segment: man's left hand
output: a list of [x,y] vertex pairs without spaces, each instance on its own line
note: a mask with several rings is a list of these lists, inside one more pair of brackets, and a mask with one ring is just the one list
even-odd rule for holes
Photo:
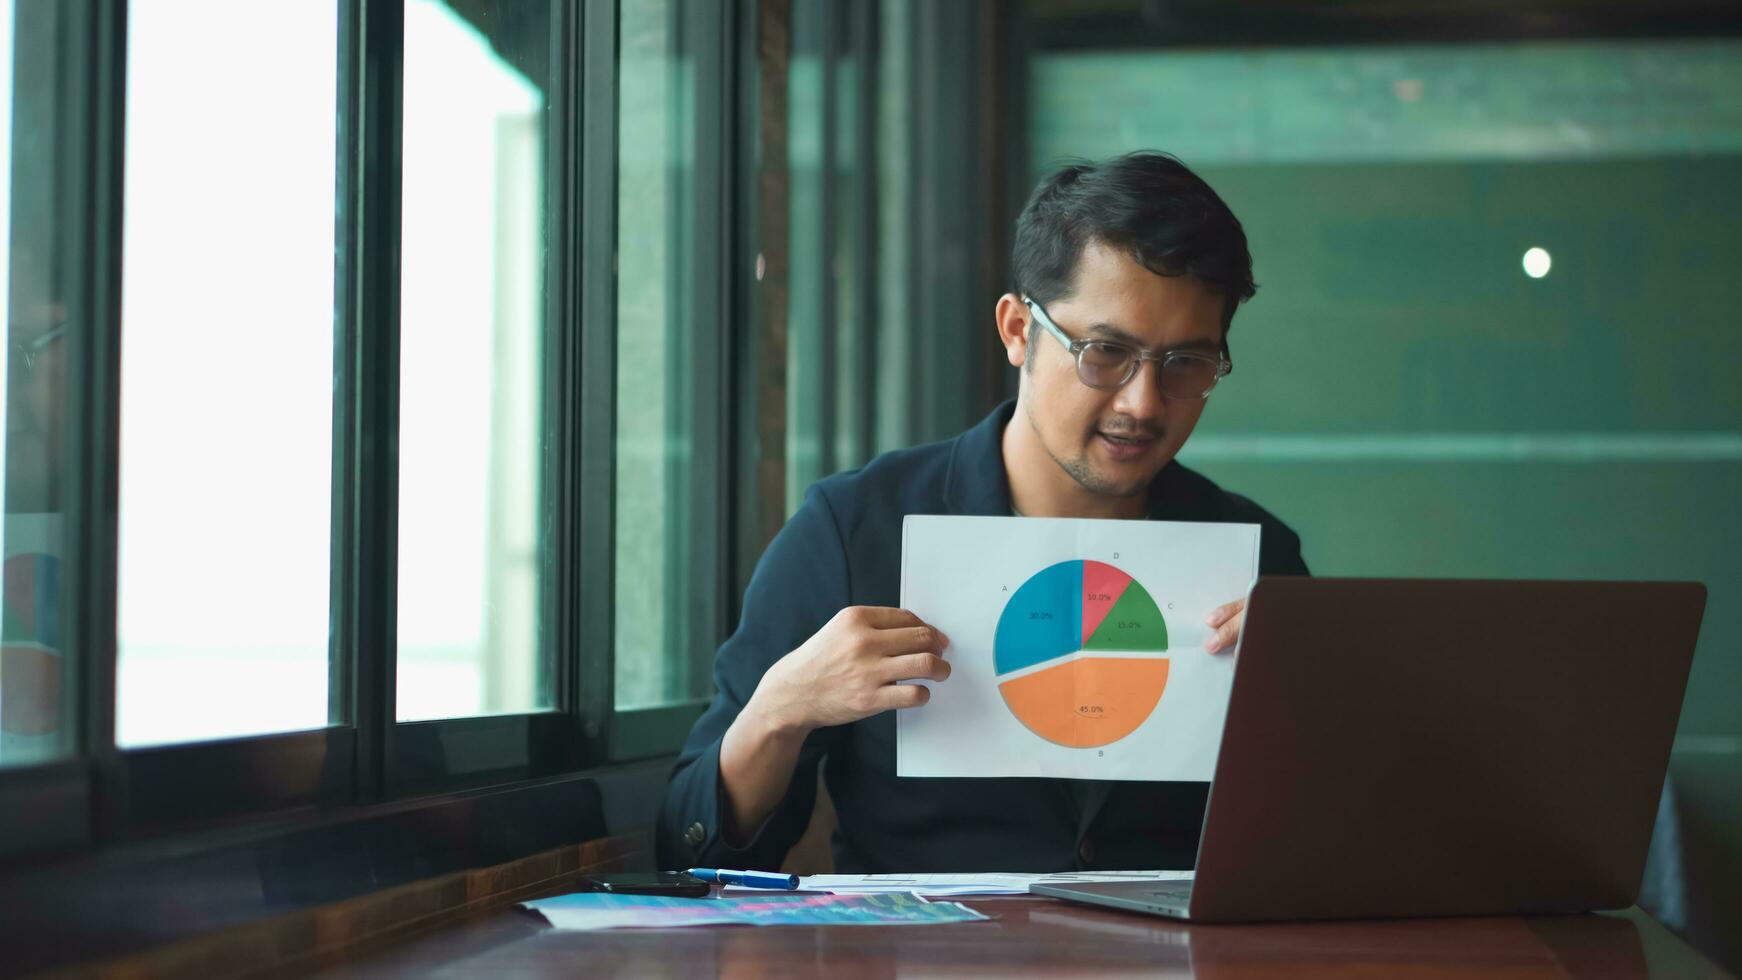
[[1206,618],[1206,624],[1214,630],[1203,646],[1206,652],[1213,653],[1232,651],[1236,645],[1243,622],[1246,602],[1244,598],[1217,607]]

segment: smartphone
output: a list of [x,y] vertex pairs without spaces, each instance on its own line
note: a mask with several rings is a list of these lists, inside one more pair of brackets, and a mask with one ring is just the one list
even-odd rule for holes
[[646,873],[620,873],[583,876],[578,882],[577,891],[676,897],[705,897],[711,893],[711,883],[684,872],[672,871]]

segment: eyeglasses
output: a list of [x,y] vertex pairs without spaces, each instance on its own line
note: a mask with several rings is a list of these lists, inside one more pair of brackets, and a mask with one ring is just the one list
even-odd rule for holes
[[1087,386],[1102,390],[1116,390],[1132,380],[1143,361],[1154,361],[1160,363],[1159,386],[1166,397],[1181,399],[1205,398],[1221,379],[1231,372],[1232,364],[1225,354],[1209,354],[1196,351],[1178,350],[1153,353],[1120,342],[1103,340],[1074,340],[1057,325],[1037,302],[1024,296],[1023,301],[1035,319],[1075,357],[1078,378]]

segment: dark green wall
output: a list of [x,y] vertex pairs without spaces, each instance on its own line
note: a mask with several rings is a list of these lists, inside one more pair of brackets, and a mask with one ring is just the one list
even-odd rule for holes
[[[1706,582],[1712,593],[1682,733],[1742,736],[1742,485],[1742,279],[1732,273],[1742,250],[1742,156],[1704,160],[1453,164],[1230,166],[1201,168],[1245,222],[1254,255],[1260,295],[1239,314],[1231,339],[1237,367],[1181,458],[1273,508],[1303,533],[1310,561],[1324,575],[1688,578]],[[1525,276],[1519,258],[1532,244],[1549,249],[1554,265],[1543,280]]]

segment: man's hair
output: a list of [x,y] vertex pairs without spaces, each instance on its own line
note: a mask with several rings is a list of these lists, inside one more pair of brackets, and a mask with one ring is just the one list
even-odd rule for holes
[[1099,163],[1075,162],[1052,174],[1036,188],[1017,220],[1012,260],[1014,290],[1042,304],[1074,294],[1078,263],[1086,245],[1093,241],[1125,251],[1137,262],[1162,276],[1189,275],[1223,294],[1226,300],[1222,322],[1226,334],[1238,303],[1255,295],[1251,259],[1244,231],[1230,209],[1211,187],[1171,154],[1144,151],[1127,154]]

